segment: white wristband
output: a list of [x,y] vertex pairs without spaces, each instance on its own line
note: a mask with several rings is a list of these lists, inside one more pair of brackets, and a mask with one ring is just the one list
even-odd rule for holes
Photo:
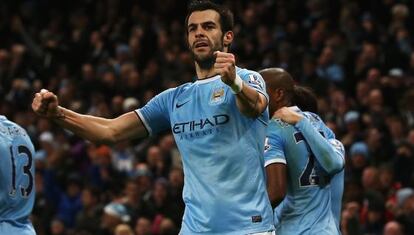
[[243,85],[243,81],[240,77],[240,76],[236,74],[236,78],[234,80],[232,85],[230,85],[230,87],[233,93],[236,94],[240,93],[242,91]]

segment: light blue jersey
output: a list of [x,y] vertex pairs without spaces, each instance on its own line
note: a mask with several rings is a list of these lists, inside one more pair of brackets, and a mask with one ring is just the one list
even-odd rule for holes
[[5,116],[0,116],[0,204],[0,234],[12,234],[31,235],[35,234],[34,230],[28,218],[32,210],[35,196],[34,179],[34,148],[30,139],[25,130],[16,124],[8,120]]
[[344,188],[344,186],[345,170],[343,170],[333,176],[330,183],[331,191],[332,210],[336,221],[336,225],[339,231],[340,229],[341,210],[342,208],[342,200]]
[[[246,234],[273,230],[272,211],[266,188],[263,154],[264,142],[268,119],[268,113],[267,109],[259,118],[249,118],[241,114],[236,105],[236,98],[229,87],[221,81],[220,76],[214,77],[185,84],[176,88],[167,90],[158,95],[142,108],[136,111],[151,135],[171,127],[176,142],[182,156],[185,179],[183,198],[186,206],[180,233],[184,235],[191,234]],[[266,96],[264,82],[258,73],[243,69],[237,68],[237,73],[247,84]]]
[[331,178],[343,169],[344,165],[344,152],[342,144],[334,138],[333,132],[329,129],[317,115],[309,112],[302,112],[296,107],[292,107],[296,112],[301,112],[304,118],[295,125],[290,125],[278,119],[272,119],[269,123],[267,134],[265,156],[265,166],[275,163],[287,164],[287,193],[285,198],[282,202],[275,210],[275,214],[276,234],[282,235],[287,234],[306,234],[331,235],[340,234],[333,211],[332,201],[331,197],[332,183]]

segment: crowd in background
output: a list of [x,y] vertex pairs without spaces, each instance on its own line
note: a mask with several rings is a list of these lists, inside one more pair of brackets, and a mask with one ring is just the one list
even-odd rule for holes
[[[192,57],[186,45],[184,18],[186,14],[187,1],[163,0],[144,1],[132,0],[70,0],[22,0],[0,2],[0,113],[24,127],[29,133],[36,147],[36,201],[31,219],[39,235],[85,235],[100,234],[155,235],[178,234],[184,207],[182,199],[183,175],[181,160],[172,135],[168,132],[141,140],[127,141],[113,146],[97,145],[83,140],[36,116],[31,109],[31,101],[35,92],[45,88],[56,93],[60,100],[60,105],[82,113],[111,118],[143,106],[154,96],[165,89],[193,81],[195,75]],[[312,87],[318,96],[319,113],[346,147],[346,174],[341,227],[344,235],[414,234],[414,2],[409,0],[337,0],[292,0],[232,1],[217,1],[227,5],[235,14],[235,40],[230,49],[236,56],[238,66],[256,70],[268,67],[280,67],[290,72],[299,84]]]

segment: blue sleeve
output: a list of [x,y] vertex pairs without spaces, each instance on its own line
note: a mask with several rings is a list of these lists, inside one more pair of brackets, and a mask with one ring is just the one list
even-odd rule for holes
[[286,159],[283,146],[283,139],[279,129],[274,122],[270,122],[267,131],[267,136],[265,140],[264,157],[265,167],[271,164],[275,163],[279,163],[286,164]]
[[147,130],[150,136],[152,135],[170,128],[170,109],[172,102],[172,97],[174,89],[168,89],[153,98],[143,107],[139,109],[135,110],[135,111],[140,118],[143,124]]
[[259,73],[253,71],[247,70],[241,70],[246,72],[243,72],[238,73],[238,74],[242,79],[245,83],[257,91],[265,96],[268,101],[269,99],[268,95],[266,91],[266,86],[264,81],[262,77]]
[[335,174],[342,170],[345,164],[343,154],[339,151],[337,149],[333,144],[337,144],[339,147],[338,141],[333,139],[326,139],[315,129],[307,118],[304,118],[294,126],[300,131],[301,131],[304,137],[311,149],[314,154],[316,159],[325,171],[330,175]]

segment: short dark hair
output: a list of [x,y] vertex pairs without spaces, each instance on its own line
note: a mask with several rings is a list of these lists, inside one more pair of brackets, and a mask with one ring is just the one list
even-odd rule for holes
[[208,0],[194,0],[189,3],[188,8],[187,15],[185,21],[185,26],[187,35],[188,33],[188,20],[191,14],[196,11],[214,10],[215,11],[219,14],[220,18],[220,23],[221,29],[223,33],[234,30],[233,29],[234,21],[233,13],[227,8],[214,3]]
[[306,111],[312,112],[317,114],[318,112],[318,103],[317,98],[315,94],[312,89],[308,87],[300,86],[295,85],[292,99],[292,103],[300,108],[301,110]]

